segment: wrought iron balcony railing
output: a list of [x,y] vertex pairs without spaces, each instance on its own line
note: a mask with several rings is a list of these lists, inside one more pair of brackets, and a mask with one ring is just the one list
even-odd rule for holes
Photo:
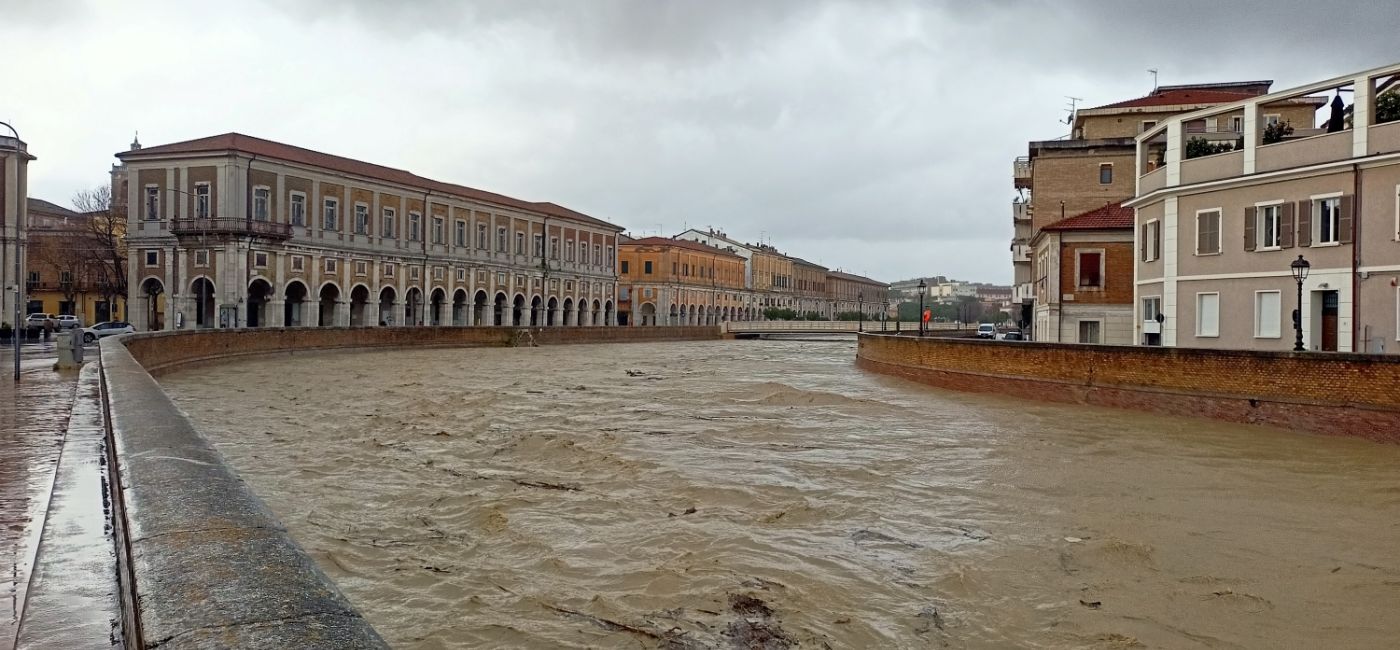
[[243,218],[187,218],[171,220],[171,231],[177,235],[209,235],[224,234],[247,235],[270,238],[285,239],[291,237],[291,226],[287,224]]

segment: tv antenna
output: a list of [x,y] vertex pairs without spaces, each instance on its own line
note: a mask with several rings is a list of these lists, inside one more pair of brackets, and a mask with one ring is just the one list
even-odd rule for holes
[[1078,103],[1083,101],[1083,98],[1068,96],[1064,96],[1069,100],[1068,115],[1064,122],[1064,123],[1071,126],[1074,122]]
[[1152,68],[1146,71],[1151,74],[1153,78],[1153,84],[1152,89],[1154,93],[1158,88],[1158,69]]

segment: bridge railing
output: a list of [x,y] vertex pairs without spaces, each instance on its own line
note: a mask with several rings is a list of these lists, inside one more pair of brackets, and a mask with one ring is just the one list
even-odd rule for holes
[[[835,333],[865,331],[916,331],[919,323],[911,321],[901,322],[872,320],[858,321],[763,320],[765,321],[729,321],[723,324],[727,333]],[[959,329],[958,324],[952,323],[937,322],[929,324],[929,330],[952,330]],[[966,323],[962,328],[970,327]]]

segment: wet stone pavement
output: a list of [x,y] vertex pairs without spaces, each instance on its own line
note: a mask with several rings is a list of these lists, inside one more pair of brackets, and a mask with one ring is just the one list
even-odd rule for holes
[[4,564],[0,582],[0,649],[12,648],[15,641],[56,468],[73,401],[79,371],[56,372],[52,369],[56,356],[53,342],[24,345],[22,351],[21,380],[17,387],[13,377],[13,350],[7,346],[0,353],[0,453],[0,560]]

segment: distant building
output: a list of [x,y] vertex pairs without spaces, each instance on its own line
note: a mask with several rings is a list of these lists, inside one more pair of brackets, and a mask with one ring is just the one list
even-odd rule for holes
[[[1171,116],[1239,101],[1267,93],[1272,81],[1235,82],[1160,86],[1146,96],[1075,111],[1070,138],[1029,142],[1028,154],[1013,161],[1014,188],[1022,193],[1013,203],[1014,238],[1011,243],[1015,298],[1021,302],[1020,314],[1013,314],[1013,321],[1032,321],[1036,292],[1029,283],[1047,275],[1036,268],[1030,243],[1044,226],[1133,197],[1137,182],[1131,170],[1136,169],[1136,136]],[[1242,137],[1243,115],[1238,111],[1225,111],[1210,119],[1193,123],[1192,130],[1198,132],[1200,138],[1233,146]],[[1281,123],[1310,124],[1317,99],[1303,98],[1277,105],[1268,118]]]
[[[1135,208],[1136,340],[1140,343],[1187,347],[1292,350],[1295,344],[1294,312],[1296,308],[1306,351],[1400,353],[1400,146],[1400,64],[1392,64],[1274,93],[1238,98],[1183,114],[1164,117],[1136,137],[1136,193],[1128,204]],[[1310,264],[1301,292],[1290,268],[1301,257]],[[1202,146],[1220,142],[1226,125],[1234,151]],[[1330,101],[1336,106],[1312,112]]]
[[79,213],[46,201],[30,198],[28,202],[28,229],[29,251],[26,268],[27,313],[46,313],[78,316],[85,325],[108,320],[125,319],[125,297],[119,288],[121,278],[113,276],[124,271],[124,264],[114,262],[106,252],[97,248],[102,245],[93,226],[93,220],[112,218],[107,214],[98,215]]
[[744,258],[733,252],[690,240],[651,237],[624,241],[619,246],[619,324],[635,326],[680,325],[711,325],[726,321],[755,319],[757,315],[746,296]]
[[1034,336],[1037,341],[1127,345],[1133,343],[1133,210],[1118,203],[1112,204],[1044,226],[1031,241],[1036,263],[1034,325]]
[[825,282],[831,318],[841,313],[860,312],[871,318],[877,318],[882,314],[886,313],[889,300],[889,285],[867,277],[836,271],[827,271]]

